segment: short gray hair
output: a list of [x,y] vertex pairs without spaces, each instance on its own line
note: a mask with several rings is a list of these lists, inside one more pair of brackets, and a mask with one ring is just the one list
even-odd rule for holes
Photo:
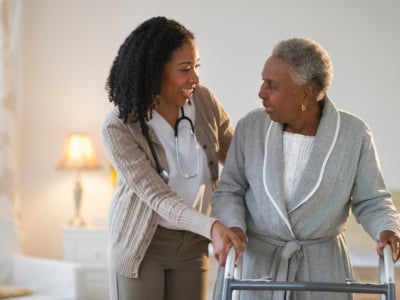
[[277,43],[272,52],[272,55],[277,57],[285,61],[289,64],[289,69],[293,80],[298,84],[310,83],[314,84],[318,92],[323,95],[329,87],[333,76],[333,67],[329,56],[326,50],[316,42],[307,38],[290,38],[292,39],[282,40]]

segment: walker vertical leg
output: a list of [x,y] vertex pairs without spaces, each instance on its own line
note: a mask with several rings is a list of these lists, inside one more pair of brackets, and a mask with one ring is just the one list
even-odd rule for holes
[[395,284],[393,283],[389,283],[388,286],[388,291],[386,299],[389,300],[396,300]]
[[224,278],[223,288],[222,291],[222,300],[232,300],[232,294],[230,290],[230,278]]

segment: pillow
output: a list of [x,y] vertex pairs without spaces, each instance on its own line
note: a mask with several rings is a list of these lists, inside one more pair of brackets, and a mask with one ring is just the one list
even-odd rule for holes
[[8,286],[0,285],[0,299],[6,298],[9,297],[14,297],[19,296],[30,295],[32,294],[32,290],[26,288],[14,286]]

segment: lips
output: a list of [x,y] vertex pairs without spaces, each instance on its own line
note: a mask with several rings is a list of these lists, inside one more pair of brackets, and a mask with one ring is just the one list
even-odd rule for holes
[[264,105],[265,109],[265,112],[268,113],[272,113],[274,110],[275,109],[269,106]]
[[191,89],[183,89],[181,90],[182,92],[183,97],[186,98],[191,98],[193,96],[194,88],[189,88]]

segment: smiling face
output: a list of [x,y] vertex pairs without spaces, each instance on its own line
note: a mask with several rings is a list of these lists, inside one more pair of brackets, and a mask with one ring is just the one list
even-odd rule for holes
[[259,97],[263,100],[263,104],[265,108],[265,112],[269,115],[272,120],[284,124],[295,124],[300,121],[301,115],[301,105],[306,103],[304,87],[296,84],[290,76],[288,63],[277,57],[271,56],[266,62],[262,74],[262,78],[263,82],[259,92]]
[[172,53],[171,60],[167,61],[164,67],[161,83],[161,90],[158,98],[160,102],[156,110],[167,111],[170,109],[176,110],[177,107],[185,105],[192,96],[195,88],[199,82],[199,75],[197,69],[199,65],[199,55],[194,40],[189,40]]

